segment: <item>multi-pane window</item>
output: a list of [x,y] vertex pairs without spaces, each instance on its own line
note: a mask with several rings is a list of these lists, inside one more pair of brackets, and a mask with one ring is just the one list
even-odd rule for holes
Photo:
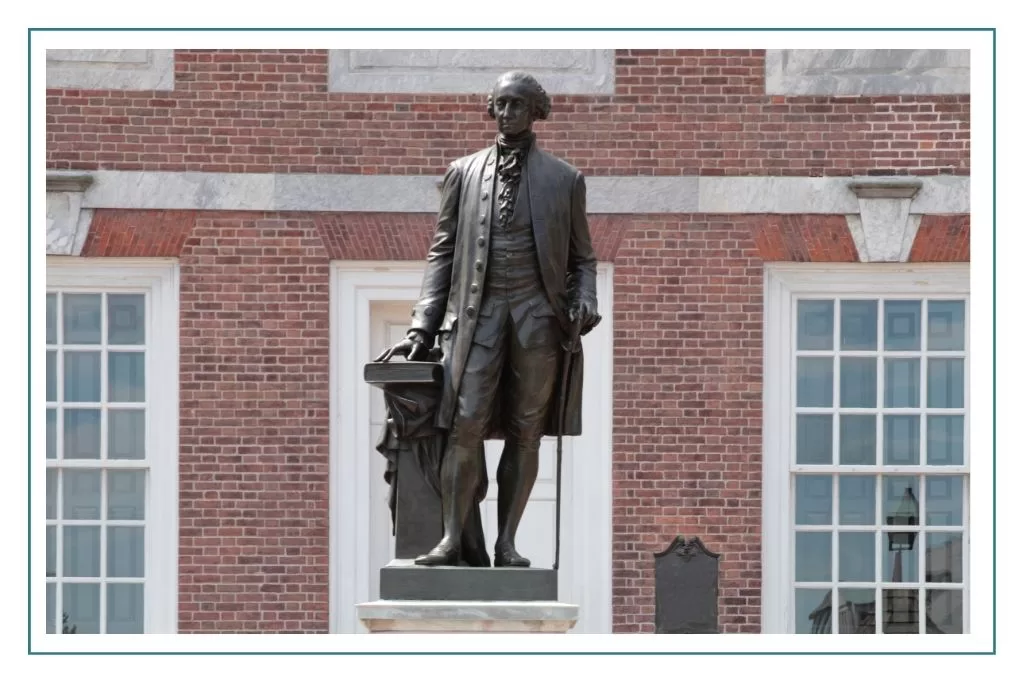
[[147,449],[147,430],[151,415],[149,398],[154,391],[147,380],[152,340],[146,337],[151,297],[148,292],[52,290],[46,296],[46,627],[47,633],[139,633],[144,631],[147,578],[153,570],[146,562],[150,521],[148,494],[153,455]]
[[962,296],[838,296],[828,297],[795,296],[793,300],[794,343],[791,347],[789,468],[790,630],[800,633],[964,633],[967,610],[968,451],[967,430],[967,298]]

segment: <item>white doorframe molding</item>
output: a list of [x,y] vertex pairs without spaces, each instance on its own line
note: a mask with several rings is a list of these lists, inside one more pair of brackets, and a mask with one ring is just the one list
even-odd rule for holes
[[[374,437],[369,428],[373,387],[364,382],[359,368],[376,353],[369,346],[368,326],[373,301],[415,300],[419,295],[424,265],[420,262],[336,261],[331,264],[330,314],[330,430],[329,628],[332,633],[363,631],[356,617],[355,604],[369,599],[366,562],[346,560],[366,557],[369,551],[369,488],[363,484],[371,474],[367,456],[373,452]],[[585,533],[563,525],[564,549],[575,557],[567,600],[581,605],[580,630],[593,633],[611,633],[612,379],[612,265],[603,263],[598,266],[598,291],[603,321],[595,332],[583,339],[587,363],[600,367],[598,386],[588,386],[584,394],[584,433],[573,440],[573,452],[588,455],[574,458],[562,466],[572,468],[573,489],[566,498],[572,502],[572,520],[589,520]]]

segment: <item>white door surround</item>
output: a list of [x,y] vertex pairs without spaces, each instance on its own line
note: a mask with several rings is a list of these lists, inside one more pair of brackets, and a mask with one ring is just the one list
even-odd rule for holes
[[[371,505],[384,503],[371,496],[373,471],[371,460],[378,435],[370,432],[370,410],[373,388],[362,380],[362,366],[381,350],[370,348],[371,309],[374,302],[413,301],[419,296],[424,264],[417,262],[334,261],[331,270],[330,337],[330,421],[330,631],[334,633],[364,632],[356,617],[355,604],[370,600],[371,571],[378,571],[365,560],[371,553],[370,523]],[[585,362],[584,427],[582,436],[571,437],[573,453],[587,455],[567,458],[563,464],[563,482],[571,488],[563,491],[562,528],[562,566],[558,599],[580,605],[580,618],[576,632],[611,633],[612,426],[612,265],[601,262],[598,267],[597,288],[603,323],[584,339]]]

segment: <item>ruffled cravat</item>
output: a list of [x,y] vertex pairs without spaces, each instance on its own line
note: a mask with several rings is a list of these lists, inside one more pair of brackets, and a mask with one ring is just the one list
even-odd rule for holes
[[535,137],[531,134],[520,140],[510,141],[499,135],[496,140],[498,147],[499,160],[497,166],[499,189],[497,197],[498,203],[498,215],[499,223],[503,228],[509,224],[514,210],[517,193],[521,178],[525,157]]

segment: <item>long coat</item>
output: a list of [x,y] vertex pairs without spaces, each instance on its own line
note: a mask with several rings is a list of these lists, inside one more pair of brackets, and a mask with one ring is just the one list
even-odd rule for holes
[[[430,248],[420,297],[413,309],[412,327],[439,337],[446,374],[445,385],[437,417],[438,426],[450,428],[482,298],[488,260],[493,199],[496,188],[497,145],[451,162],[443,179],[441,203],[434,239]],[[530,211],[543,287],[567,340],[571,329],[567,314],[569,302],[578,298],[596,302],[596,263],[586,215],[586,190],[583,175],[573,166],[538,148],[535,141],[526,158],[526,172]],[[583,372],[583,350],[572,355],[566,394],[560,394],[561,366],[553,405],[549,411],[544,435],[558,435],[558,401],[565,403],[565,435],[579,435],[582,427],[581,407]],[[504,438],[498,423],[488,430],[488,438]]]

